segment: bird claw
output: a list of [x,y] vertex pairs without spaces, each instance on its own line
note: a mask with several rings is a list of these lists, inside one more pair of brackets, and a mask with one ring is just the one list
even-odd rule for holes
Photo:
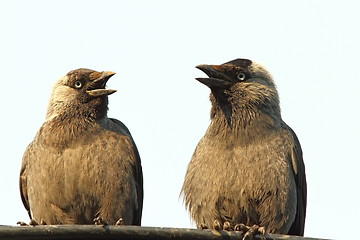
[[120,218],[120,219],[116,221],[115,225],[117,226],[121,226],[125,224],[124,223],[123,218]]
[[218,231],[222,230],[222,227],[219,221],[218,220],[214,220],[213,225],[214,225],[214,229]]
[[99,217],[94,218],[93,221],[95,224],[96,225],[108,225],[108,222],[107,221],[102,219],[103,218],[99,216]]
[[243,232],[243,233],[248,231],[250,228],[251,227],[249,227],[244,224],[241,223],[236,225],[235,224],[234,231],[238,231]]
[[200,229],[205,230],[203,229],[208,229],[208,228],[205,224],[201,224],[200,227]]
[[41,219],[40,222],[40,224],[35,220],[33,219],[31,219],[28,225],[27,223],[26,223],[22,221],[18,221],[17,224],[17,225],[24,226],[33,226],[33,227],[38,225],[46,225],[48,224],[44,221],[46,220]]
[[214,220],[213,225],[214,223],[214,229],[218,231],[223,230],[228,231],[232,231],[233,229],[230,222],[229,221],[225,221],[222,226],[221,224],[218,220]]
[[232,231],[233,229],[229,221],[225,221],[223,225],[223,230],[228,231]]
[[29,225],[32,226],[36,226],[40,224],[36,221],[37,220],[32,219],[31,218]]
[[17,224],[17,225],[24,226],[28,226],[30,225],[22,221],[18,221]]
[[261,227],[257,225],[254,225],[250,227],[245,225],[245,224],[240,223],[235,226],[234,230],[242,232],[243,236],[243,240],[249,240],[254,239],[254,238],[256,234],[259,238],[259,239],[263,240],[267,239],[265,237],[266,230],[265,227]]
[[41,219],[40,221],[40,225],[47,225],[47,222],[45,220]]

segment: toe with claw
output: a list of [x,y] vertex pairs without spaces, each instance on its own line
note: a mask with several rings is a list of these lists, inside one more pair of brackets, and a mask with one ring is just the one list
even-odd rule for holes
[[228,231],[232,231],[233,229],[230,222],[229,221],[225,221],[223,225],[223,230]]
[[30,225],[22,221],[18,221],[17,224],[17,225],[24,226],[28,226]]
[[40,221],[40,225],[47,225],[47,222],[45,220],[41,219]]
[[95,224],[96,225],[108,225],[108,222],[100,217],[99,215],[98,217],[94,218],[93,221]]
[[37,220],[32,219],[31,218],[29,225],[32,226],[36,226],[40,224],[36,221]]
[[32,226],[43,225],[47,225],[46,221],[42,219],[40,221],[40,225],[36,220],[32,219],[31,219],[28,225],[27,223],[26,223],[22,221],[18,221],[17,224],[21,226]]
[[201,224],[200,227],[200,229],[205,230],[203,229],[208,229],[208,228],[205,224]]
[[255,235],[259,237],[259,239],[263,240],[267,239],[265,237],[266,230],[265,227],[261,227],[257,225],[254,225],[250,227],[245,225],[245,224],[240,223],[242,224],[237,224],[234,229],[235,231],[239,231],[242,232],[243,236],[243,240],[249,240],[254,239]]
[[123,218],[120,218],[120,219],[116,221],[115,225],[117,226],[121,226],[125,224],[124,223]]
[[214,225],[214,229],[218,231],[222,230],[222,227],[219,221],[218,220],[214,220],[213,225]]

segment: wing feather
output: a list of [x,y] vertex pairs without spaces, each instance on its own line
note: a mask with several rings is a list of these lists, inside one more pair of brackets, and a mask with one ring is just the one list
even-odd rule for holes
[[307,195],[307,185],[305,173],[305,166],[303,160],[303,156],[301,146],[299,141],[294,131],[290,127],[286,125],[286,129],[289,131],[293,138],[294,142],[291,157],[292,163],[292,167],[294,172],[297,194],[297,209],[295,219],[288,233],[290,235],[296,235],[303,236],[304,234],[305,219],[306,215]]

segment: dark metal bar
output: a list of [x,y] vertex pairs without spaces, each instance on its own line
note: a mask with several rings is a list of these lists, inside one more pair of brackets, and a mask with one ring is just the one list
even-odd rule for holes
[[[243,236],[240,232],[228,231],[204,230],[195,229],[173,228],[151,227],[126,226],[94,225],[39,225],[34,227],[28,226],[0,226],[0,239],[15,240],[68,240],[66,239],[78,240],[82,239],[93,240],[106,239],[111,240],[115,239],[120,240],[186,240],[241,240]],[[302,237],[272,234],[269,234],[265,237],[270,240],[281,240],[285,239],[290,240],[320,240],[317,238],[306,238]]]

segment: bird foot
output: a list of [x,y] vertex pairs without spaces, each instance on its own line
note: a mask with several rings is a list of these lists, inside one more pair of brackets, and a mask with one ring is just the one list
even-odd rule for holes
[[17,224],[17,225],[22,226],[28,226],[30,225],[22,221],[18,221]]
[[234,231],[238,231],[242,232],[243,236],[243,240],[250,240],[254,239],[255,235],[257,235],[259,239],[263,240],[267,240],[266,239],[265,235],[266,231],[265,227],[261,227],[257,225],[249,226],[245,226],[247,225],[240,223],[242,224],[237,224],[234,229]]
[[[225,221],[222,226],[221,224],[218,220],[214,220],[213,223],[213,228],[218,231],[223,230],[228,231],[232,231],[234,230],[229,221]],[[209,229],[208,225],[202,224],[200,225],[200,229]]]
[[29,225],[32,226],[36,226],[40,224],[36,221],[37,220],[32,219],[31,218]]
[[228,231],[232,231],[233,229],[230,223],[231,222],[225,221],[223,225],[223,230]]
[[230,222],[229,221],[225,221],[222,226],[221,224],[218,220],[214,220],[214,229],[218,231],[221,230],[229,231],[233,231],[233,227],[232,227]]
[[17,224],[17,225],[24,226],[32,226],[43,225],[47,225],[46,221],[42,219],[40,221],[40,225],[36,220],[32,219],[31,219],[28,225],[27,223],[26,223],[22,221],[18,221]]
[[99,216],[99,217],[94,218],[93,221],[95,224],[96,225],[108,225],[108,222],[107,221],[103,219]]
[[219,221],[218,220],[214,220],[213,225],[214,225],[214,229],[218,231],[222,230],[222,227]]
[[208,229],[208,228],[205,224],[201,224],[200,227],[200,229],[205,230],[203,229]]
[[120,218],[120,219],[116,221],[115,225],[117,226],[121,226],[125,224],[124,223],[123,218]]
[[47,222],[45,220],[41,219],[40,221],[40,225],[47,225]]

